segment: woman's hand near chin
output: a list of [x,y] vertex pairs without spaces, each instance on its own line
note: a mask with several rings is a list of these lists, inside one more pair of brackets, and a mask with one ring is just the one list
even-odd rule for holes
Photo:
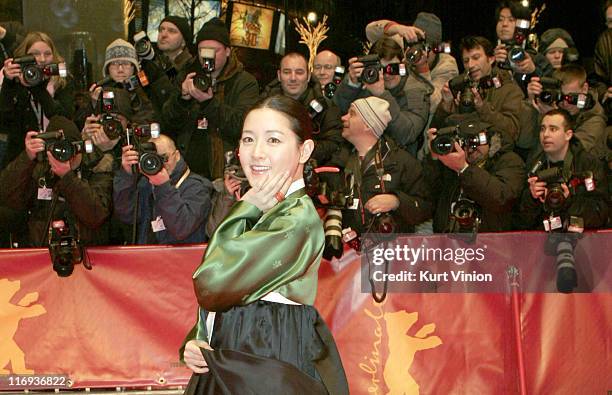
[[[252,186],[240,200],[246,201],[254,205],[265,213],[277,204],[281,200],[283,200],[285,195],[291,184],[292,180],[288,171],[286,171],[273,175],[268,175],[264,180],[257,184]],[[279,200],[279,194],[279,191],[283,198]]]

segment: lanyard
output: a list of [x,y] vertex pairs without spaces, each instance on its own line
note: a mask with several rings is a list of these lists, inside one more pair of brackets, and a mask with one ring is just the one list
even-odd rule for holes
[[188,167],[181,177],[175,186],[176,189],[178,190],[180,186],[185,180],[189,175],[190,174],[190,170]]

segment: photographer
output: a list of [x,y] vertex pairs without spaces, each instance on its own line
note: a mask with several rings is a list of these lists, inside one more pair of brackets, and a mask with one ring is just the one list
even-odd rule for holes
[[553,28],[545,31],[541,36],[538,48],[539,52],[545,56],[554,69],[558,69],[565,64],[575,62],[578,57],[576,46],[571,35],[566,30],[559,28]]
[[[496,63],[500,66],[511,70],[514,78],[520,88],[526,93],[526,86],[531,76],[550,76],[554,69],[545,56],[529,47],[528,42],[528,36],[531,26],[531,18],[529,8],[524,6],[517,1],[511,0],[512,1],[503,0],[499,4],[495,11],[496,23],[496,31],[498,43],[494,51]],[[520,60],[510,62],[509,53],[513,47],[522,47],[519,58],[523,58]]]
[[[212,183],[196,173],[191,172],[172,140],[163,134],[158,137],[150,139],[163,166],[153,174],[145,173],[141,167],[143,152],[138,152],[132,144],[124,146],[122,152],[121,168],[115,172],[113,197],[116,216],[126,224],[132,223],[135,207],[138,207],[137,244],[155,244],[200,243],[206,241],[205,228],[211,206]],[[132,172],[137,168],[145,177],[140,177]],[[134,202],[137,195],[139,202]]]
[[[50,151],[53,143],[36,137],[40,132],[28,131],[25,138],[25,149],[3,172],[1,178],[3,199],[12,209],[28,211],[29,246],[33,247],[46,246],[48,241],[48,230],[52,221],[64,220],[75,237],[79,239],[83,245],[95,245],[106,244],[108,240],[107,221],[111,212],[112,194],[112,172],[95,172],[83,165],[84,152],[76,152],[64,161],[57,159]],[[81,139],[80,133],[72,121],[60,116],[54,116],[49,121],[47,132],[63,130],[63,142],[74,143]]]
[[354,198],[349,207],[343,210],[343,228],[350,227],[359,234],[370,232],[379,233],[389,231],[396,233],[405,233],[414,232],[414,226],[431,217],[431,207],[428,190],[421,169],[421,165],[414,157],[398,147],[392,140],[386,138],[383,133],[391,120],[388,101],[375,97],[361,98],[352,103],[347,114],[342,117],[343,125],[343,136],[355,147],[345,167],[345,175],[354,179],[354,189],[346,192]]
[[[38,131],[45,130],[51,117],[55,115],[60,115],[71,118],[74,111],[74,100],[71,85],[66,79],[66,70],[63,61],[50,37],[43,32],[30,32],[14,52],[15,58],[9,58],[4,61],[2,87],[0,91],[0,118],[8,127],[7,151],[4,160],[6,164],[14,159],[24,148],[24,137],[28,131]],[[29,71],[24,79],[24,70]],[[27,55],[34,57],[23,59]],[[16,60],[22,63],[15,63]]]
[[439,47],[442,43],[442,24],[440,20],[435,14],[420,11],[415,20],[413,26],[402,25],[392,21],[382,20],[372,22],[366,26],[366,35],[370,42],[375,42],[380,38],[386,36],[393,38],[399,36],[410,44],[423,40],[429,49],[420,58],[413,66],[418,76],[428,81],[434,87],[430,97],[430,121],[442,98],[442,88],[449,80],[458,75],[458,68],[455,58],[448,53],[440,52]]
[[[387,136],[393,138],[399,146],[415,154],[419,147],[419,138],[428,120],[430,104],[430,94],[434,91],[429,84],[416,78],[404,62],[404,54],[399,44],[390,38],[383,38],[374,43],[369,54],[378,56],[379,61],[365,69],[361,58],[356,57],[349,59],[348,77],[343,80],[334,96],[334,101],[343,113],[347,112],[351,103],[356,99],[372,96],[379,97],[389,103],[389,110],[392,118],[386,130]],[[367,75],[366,79],[362,78]]]
[[[607,185],[603,163],[585,150],[574,136],[573,121],[569,113],[562,109],[553,109],[543,116],[539,137],[541,146],[539,154],[528,164],[528,168],[533,169],[536,163],[541,162],[535,174],[529,174],[528,182],[529,188],[523,191],[520,206],[520,216],[518,226],[523,229],[542,229],[567,231],[571,217],[580,218],[582,229],[595,229],[604,227],[607,221]],[[542,180],[542,170],[558,169],[557,176]],[[555,196],[550,192],[555,184]],[[574,222],[573,226],[581,227]]]
[[158,30],[157,47],[170,61],[177,72],[181,70],[186,65],[193,60],[191,49],[193,38],[193,34],[188,20],[182,17],[169,15],[164,18],[160,24]]
[[319,83],[322,89],[327,84],[332,82],[334,76],[335,68],[339,66],[342,66],[340,57],[331,51],[329,50],[322,50],[317,53],[314,60],[313,74],[316,79]]
[[[556,80],[558,87],[545,89],[539,77],[533,77],[528,86],[528,97],[536,111],[542,116],[552,109],[559,108],[566,110],[574,120],[573,134],[580,142],[585,150],[599,159],[606,159],[608,151],[606,140],[606,118],[604,110],[597,100],[597,92],[589,88],[586,72],[582,66],[572,64],[568,64],[555,71],[553,76]],[[546,103],[541,95],[546,91],[550,93],[545,95],[553,98]],[[532,126],[537,130],[537,125]]]
[[[315,132],[313,136],[315,143],[315,149],[311,157],[317,161],[318,165],[328,165],[333,159],[335,164],[343,167],[344,163],[338,163],[338,153],[344,141],[341,136],[341,127],[340,112],[337,106],[329,99],[323,96],[318,82],[311,80],[311,76],[308,70],[308,62],[304,56],[296,52],[292,52],[285,55],[281,60],[277,74],[277,80],[273,81],[266,86],[262,94],[262,98],[280,94],[290,97],[298,101],[307,108],[312,119]],[[314,105],[321,106],[314,110]]]
[[502,136],[479,121],[472,122],[466,121],[458,125],[438,130],[431,128],[428,133],[431,156],[424,161],[424,176],[430,186],[434,200],[434,215],[433,228],[435,233],[494,232],[511,230],[512,206],[520,196],[525,176],[524,164],[518,155],[512,152],[509,144],[503,145]]
[[[198,53],[210,51],[214,52],[214,60],[206,59],[207,66],[214,62],[214,69],[211,73],[203,69],[205,62],[204,58],[199,56],[186,66],[176,79],[181,82],[181,92],[174,93],[163,106],[163,127],[175,140],[191,170],[209,179],[214,179],[223,177],[224,153],[234,148],[237,144],[245,111],[256,102],[259,94],[259,87],[254,77],[246,71],[230,48],[229,34],[223,22],[214,17],[203,25],[196,38]],[[204,90],[199,81],[204,81],[210,86]]]
[[[467,36],[460,41],[460,48],[465,72],[452,80],[453,82],[458,79],[462,80],[463,89],[455,95],[451,92],[450,82],[445,84],[442,90],[442,100],[431,123],[432,127],[441,127],[449,124],[448,118],[452,115],[450,124],[457,124],[463,119],[476,117],[482,122],[493,125],[494,131],[502,136],[505,143],[510,144],[516,140],[518,134],[519,120],[519,111],[523,94],[517,85],[510,77],[508,73],[494,66],[495,59],[492,45],[486,38],[477,36]],[[484,82],[496,81],[500,86],[481,88]],[[468,94],[472,98],[468,109],[464,108]]]
[[143,82],[148,85],[148,80],[142,79],[139,73],[140,69],[134,46],[122,39],[117,39],[108,45],[105,52],[105,61],[103,67],[103,77],[111,80],[100,86],[96,83],[92,84],[89,90],[91,99],[91,106],[85,110],[85,114],[89,114],[93,111],[99,112],[98,107],[101,99],[100,95],[103,90],[124,91],[129,98],[129,104],[132,110],[131,121],[138,123],[145,123],[154,122],[159,120],[159,116],[154,109],[153,104],[144,89]]

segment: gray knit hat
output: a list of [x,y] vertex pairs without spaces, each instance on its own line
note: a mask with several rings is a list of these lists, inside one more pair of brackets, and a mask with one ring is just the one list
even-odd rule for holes
[[105,78],[108,74],[108,66],[111,62],[118,61],[125,61],[130,62],[134,65],[135,69],[135,73],[139,71],[139,66],[134,46],[128,42],[122,39],[117,39],[108,45],[105,52],[105,61],[103,67],[103,74]]
[[372,131],[374,135],[378,138],[382,135],[388,124],[391,120],[391,116],[389,110],[389,104],[387,101],[374,96],[355,100],[352,105]]
[[414,26],[424,31],[425,33],[425,41],[429,44],[434,45],[438,45],[442,40],[442,25],[440,20],[435,14],[431,13],[424,12],[420,12],[417,17],[414,23]]

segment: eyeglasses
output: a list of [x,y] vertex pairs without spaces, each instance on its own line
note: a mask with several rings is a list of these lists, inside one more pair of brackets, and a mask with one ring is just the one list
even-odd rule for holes
[[133,66],[133,64],[131,62],[127,61],[113,61],[109,63],[110,66],[118,68],[121,67],[127,68],[129,66]]
[[335,66],[331,64],[327,64],[323,65],[319,64],[315,64],[317,65],[314,65],[314,69],[318,71],[322,70],[320,69],[330,70],[334,69]]

